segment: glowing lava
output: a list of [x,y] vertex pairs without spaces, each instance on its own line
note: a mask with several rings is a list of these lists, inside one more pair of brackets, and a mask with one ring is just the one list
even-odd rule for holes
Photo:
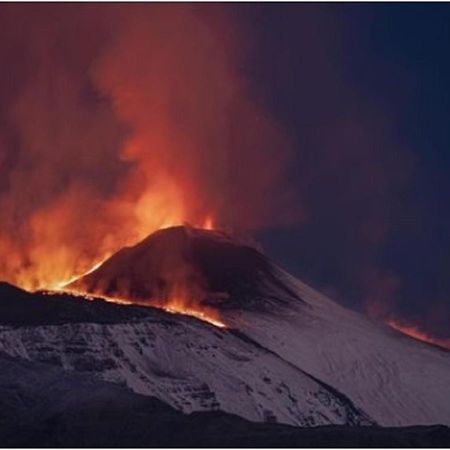
[[[50,295],[58,293],[65,293],[79,297],[89,301],[93,301],[97,298],[113,303],[124,305],[136,305],[146,307],[152,307],[165,310],[167,312],[173,314],[178,314],[191,316],[220,328],[227,328],[226,324],[220,320],[219,315],[216,311],[211,308],[206,307],[200,308],[201,307],[188,306],[185,301],[178,299],[170,299],[164,302],[160,301],[154,301],[148,302],[98,294],[94,295],[78,290],[68,289],[60,288],[62,289],[57,289],[45,291],[44,293]],[[95,270],[94,267],[91,271]]]
[[393,328],[398,331],[415,339],[445,348],[450,350],[450,339],[442,339],[436,338],[424,332],[417,327],[412,325],[408,325],[394,320],[390,318],[386,323]]
[[160,307],[170,313],[178,314],[182,314],[192,316],[197,318],[203,321],[205,321],[217,327],[226,328],[226,324],[218,319],[219,318],[214,317],[216,314],[211,313],[212,310],[208,312],[208,310],[198,310],[183,306],[178,306],[176,300],[174,303],[170,302],[168,306]]
[[[169,289],[165,292],[147,299],[145,296],[142,298],[136,298],[125,290],[119,290],[112,293],[106,293],[99,289],[91,290],[86,289],[82,282],[74,287],[72,284],[98,269],[110,255],[98,261],[91,267],[83,273],[76,275],[62,281],[53,283],[44,289],[49,295],[53,292],[62,292],[82,297],[87,300],[93,300],[96,298],[100,298],[106,301],[121,304],[133,304],[148,307],[154,307],[162,309],[170,313],[182,314],[192,316],[218,327],[226,327],[225,323],[221,320],[220,315],[216,309],[204,304],[203,300],[216,298],[217,294],[213,295],[205,290],[198,284],[190,285],[188,281],[192,275],[190,265],[182,265],[182,270],[180,273],[180,267],[175,260],[168,270],[175,278],[170,278]],[[203,229],[213,229],[213,224],[212,217],[207,217],[204,222]]]
[[74,276],[67,280],[65,280],[61,282],[57,282],[52,288],[52,289],[57,290],[64,290],[64,287],[84,276],[89,274],[101,266],[101,264],[108,258],[105,258],[93,265],[90,269],[79,275]]
[[206,230],[214,230],[214,222],[212,216],[207,216],[205,220],[202,228]]

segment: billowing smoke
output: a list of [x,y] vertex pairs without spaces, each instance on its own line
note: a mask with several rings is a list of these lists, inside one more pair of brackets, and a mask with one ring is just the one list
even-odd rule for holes
[[1,75],[0,182],[0,250],[3,256],[0,263],[0,277],[27,288],[53,287],[83,272],[121,247],[135,242],[161,227],[187,222],[201,226],[211,222],[218,227],[249,229],[290,220],[288,209],[290,193],[282,181],[290,153],[290,144],[276,122],[250,96],[244,74],[249,41],[221,6],[169,5],[2,5],[0,55],[6,69]]
[[[434,232],[429,230],[427,220],[435,199],[406,193],[419,165],[396,125],[409,107],[395,96],[408,97],[399,84],[410,73],[379,60],[375,66],[388,76],[393,89],[386,102],[377,90],[367,92],[354,79],[366,79],[360,67],[372,67],[375,60],[366,61],[355,71],[355,63],[367,37],[361,29],[376,37],[368,22],[361,22],[361,28],[345,25],[349,10],[309,5],[177,5],[5,4],[0,5],[0,245],[0,278],[30,289],[54,287],[74,279],[123,246],[134,244],[158,228],[188,222],[197,226],[251,231],[303,218],[302,226],[281,233],[283,242],[268,247],[273,257],[337,300],[379,318],[415,326],[448,339],[448,251],[425,250]],[[406,267],[401,274],[393,261],[397,252],[405,260],[430,260],[429,270]],[[294,168],[297,199],[287,183],[286,169]],[[384,256],[386,242],[398,241],[394,255]],[[289,137],[270,113],[288,127]],[[412,243],[422,243],[421,257]]]

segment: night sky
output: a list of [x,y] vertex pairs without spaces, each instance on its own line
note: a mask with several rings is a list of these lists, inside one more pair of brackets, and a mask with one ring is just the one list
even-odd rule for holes
[[291,167],[291,174],[301,193],[301,201],[307,215],[302,225],[264,234],[263,240],[269,253],[297,275],[345,304],[378,317],[402,318],[440,336],[450,337],[450,215],[448,204],[450,193],[450,61],[450,9],[448,5],[410,4],[270,5],[259,8],[248,7],[258,38],[255,75],[257,93],[288,128],[296,144],[296,158]]
[[[341,303],[382,320],[395,319],[441,338],[450,338],[450,214],[447,201],[450,195],[450,5],[442,4],[251,4],[168,6],[115,4],[1,5],[0,18],[0,252],[15,256],[0,260],[0,275],[11,282],[19,271],[44,266],[40,253],[66,259],[75,268],[80,253],[93,263],[96,238],[106,254],[110,244],[126,227],[135,209],[115,208],[118,193],[130,203],[141,205],[148,220],[146,188],[154,195],[159,184],[167,188],[158,204],[167,205],[179,181],[191,209],[189,218],[201,219],[213,207],[220,216],[252,231],[270,256],[295,275]],[[130,134],[141,147],[123,149]],[[287,194],[275,189],[281,175]],[[175,188],[162,174],[174,173]],[[129,229],[142,224],[132,218]],[[40,244],[51,240],[51,250]],[[122,238],[121,246],[131,242]]]

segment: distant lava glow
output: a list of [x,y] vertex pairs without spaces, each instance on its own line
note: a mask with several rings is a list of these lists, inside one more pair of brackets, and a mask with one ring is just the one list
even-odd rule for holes
[[424,342],[439,346],[450,350],[450,339],[442,339],[436,338],[424,332],[417,327],[412,325],[405,324],[401,322],[391,319],[389,319],[386,323],[390,326],[396,330],[413,338]]

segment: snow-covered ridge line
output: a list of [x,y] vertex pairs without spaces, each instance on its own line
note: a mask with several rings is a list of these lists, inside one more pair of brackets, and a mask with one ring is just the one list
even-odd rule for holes
[[108,381],[126,385],[135,392],[155,397],[184,412],[207,410],[222,410],[240,415],[251,420],[262,421],[274,421],[296,425],[311,426],[330,424],[368,424],[373,422],[362,412],[357,410],[348,399],[289,364],[273,354],[227,330],[220,330],[197,321],[175,318],[164,322],[145,320],[133,323],[111,324],[85,323],[14,328],[0,327],[0,350],[12,356],[59,366],[67,370],[74,370],[94,375]]

